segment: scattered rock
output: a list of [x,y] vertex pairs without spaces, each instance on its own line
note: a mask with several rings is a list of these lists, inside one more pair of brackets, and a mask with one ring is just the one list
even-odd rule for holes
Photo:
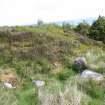
[[35,80],[31,81],[38,87],[41,87],[45,85],[45,81],[39,80]]
[[87,63],[85,57],[79,57],[75,59],[74,64],[75,65],[73,65],[76,70],[81,71],[86,69],[87,67]]
[[10,70],[5,70],[5,68],[1,74],[0,72],[0,81],[3,83],[8,83],[12,85],[13,87],[17,87],[18,83],[18,79],[17,75]]
[[90,70],[86,70],[81,73],[81,77],[84,78],[89,79],[96,80],[99,81],[97,80],[102,80],[104,78],[102,74],[97,73]]
[[3,84],[4,89],[5,88],[9,88],[7,89],[15,88],[17,87],[13,87],[11,83],[5,82]]

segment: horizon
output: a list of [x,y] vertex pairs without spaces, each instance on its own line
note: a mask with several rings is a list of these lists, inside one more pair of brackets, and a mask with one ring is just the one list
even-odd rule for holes
[[12,27],[19,26],[32,26],[37,25],[37,24],[39,20],[43,22],[45,24],[53,24],[62,25],[63,23],[67,23],[75,26],[84,21],[89,24],[91,25],[98,17],[94,17],[94,18],[91,17],[89,18],[82,19],[78,18],[80,19],[68,20],[62,20],[58,21],[46,22],[42,21],[44,20],[38,19],[35,24],[35,21],[34,23],[30,23],[26,24],[28,23],[23,24],[19,24],[18,26],[18,24],[8,25],[0,25],[0,27],[10,27],[14,26]]
[[1,6],[0,13],[1,13],[0,20],[0,26],[10,26],[23,25],[27,25],[36,24],[37,22],[37,20],[41,20],[45,23],[49,23],[63,21],[81,20],[83,19],[83,20],[91,18],[97,18],[99,15],[104,16],[105,16],[105,5],[104,7],[105,1],[103,0],[96,0],[98,1],[92,0],[93,1],[89,0],[88,1],[80,0],[76,1],[76,0],[42,0],[44,1],[38,0],[5,0],[1,0],[0,3],[0,8]]

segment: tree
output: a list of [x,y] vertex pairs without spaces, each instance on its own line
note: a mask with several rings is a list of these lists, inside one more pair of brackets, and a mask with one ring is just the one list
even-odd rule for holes
[[38,20],[37,23],[38,27],[39,26],[43,25],[43,21],[42,20]]
[[69,31],[73,30],[73,25],[72,25],[68,23],[64,23],[63,22],[62,27],[65,33],[66,32],[71,32]]
[[97,20],[93,22],[93,23],[90,29],[90,33],[89,34],[90,38],[92,38],[99,41],[103,41],[105,44],[105,17],[101,16],[99,16]]
[[80,23],[79,23],[75,29],[75,31],[79,33],[80,34],[85,35],[89,34],[90,25],[84,21]]

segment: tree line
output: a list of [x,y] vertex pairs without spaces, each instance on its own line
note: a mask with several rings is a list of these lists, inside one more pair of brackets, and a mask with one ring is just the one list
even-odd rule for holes
[[67,23],[68,24],[63,24],[63,26],[61,27],[63,27],[65,32],[67,32],[71,30],[73,30],[78,33],[82,35],[85,35],[93,39],[99,41],[103,41],[101,42],[105,43],[105,17],[103,16],[99,16],[91,25],[84,21],[80,23],[75,27],[74,27],[71,25]]

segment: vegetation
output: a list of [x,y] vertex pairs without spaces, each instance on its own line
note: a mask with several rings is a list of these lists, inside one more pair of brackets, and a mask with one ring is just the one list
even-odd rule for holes
[[84,35],[88,35],[89,33],[90,25],[84,21],[81,23],[79,23],[75,29],[75,31],[79,33],[80,34]]
[[[88,69],[95,71],[104,75],[105,71],[105,45],[103,44],[104,40],[104,17],[99,17],[91,26],[86,23],[81,23],[75,27],[67,23],[61,26],[54,24],[45,24],[40,20],[37,25],[33,26],[27,26],[5,27],[1,27],[0,30],[0,105],[104,105],[105,101],[105,80],[97,82],[89,80],[81,79],[79,73],[75,72],[73,65],[74,60],[78,57],[84,56],[86,58]],[[32,80],[41,80],[45,81],[45,86],[41,87],[38,87],[32,83]],[[8,81],[11,82],[17,88],[11,89],[3,88],[3,83]],[[9,77],[12,77],[12,79],[9,80]],[[97,34],[96,31],[94,31],[97,30]]]
[[91,38],[95,39],[96,40],[103,41],[105,44],[105,17],[99,16],[97,20],[93,23],[90,29],[90,34],[89,34]]

